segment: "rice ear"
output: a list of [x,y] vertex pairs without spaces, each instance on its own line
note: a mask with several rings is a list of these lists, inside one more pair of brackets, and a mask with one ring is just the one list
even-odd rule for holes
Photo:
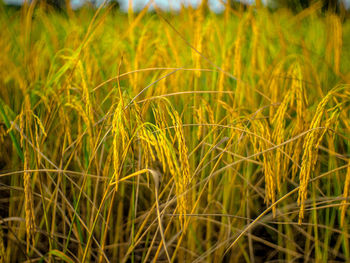
[[120,177],[121,169],[121,161],[122,157],[121,150],[125,150],[127,138],[127,133],[125,129],[124,112],[122,105],[122,100],[120,100],[114,112],[112,123],[113,145],[113,164],[114,170],[113,177],[116,183],[116,192],[118,189],[118,182]]
[[[263,166],[265,181],[265,201],[267,205],[276,201],[276,193],[277,187],[275,174],[274,169],[274,159],[271,151],[262,154],[263,162]],[[271,141],[271,137],[267,122],[258,120],[254,122],[255,133],[264,138],[264,140],[255,136],[253,137],[254,147],[256,152],[262,152],[269,148],[272,145],[268,145],[266,141]],[[272,210],[274,216],[276,212],[275,205]]]
[[300,206],[298,223],[301,224],[304,217],[305,203],[307,196],[307,190],[311,175],[315,168],[318,157],[318,148],[325,134],[332,124],[336,122],[340,112],[339,107],[335,107],[331,109],[330,116],[326,121],[324,127],[322,127],[322,118],[326,111],[326,107],[329,101],[335,97],[344,87],[340,86],[333,89],[324,97],[318,105],[310,126],[310,132],[306,135],[303,146],[304,152],[302,157],[302,161],[300,173],[300,186],[298,198],[298,205]]
[[184,195],[190,183],[191,177],[190,167],[188,159],[188,150],[186,145],[185,138],[183,130],[182,121],[177,111],[176,111],[168,107],[168,112],[172,120],[175,129],[175,133],[177,141],[178,147],[180,170],[177,174],[175,179],[176,185],[176,190],[178,197],[178,207],[180,215],[180,222],[183,227],[186,219],[186,214],[190,211],[191,207],[190,201],[191,202],[189,194]]

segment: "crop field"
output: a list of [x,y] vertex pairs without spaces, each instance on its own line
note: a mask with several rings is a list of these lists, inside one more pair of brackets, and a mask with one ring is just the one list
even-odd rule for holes
[[226,8],[222,14],[212,13],[203,5],[198,8],[183,8],[177,12],[166,12],[157,9],[123,13],[107,4],[97,9],[86,7],[76,10],[56,11],[34,1],[17,10],[0,3],[0,262],[329,262],[350,262],[350,107],[350,23],[346,16],[324,11],[318,2],[298,13],[284,9],[270,10],[265,7],[248,6],[245,10]]

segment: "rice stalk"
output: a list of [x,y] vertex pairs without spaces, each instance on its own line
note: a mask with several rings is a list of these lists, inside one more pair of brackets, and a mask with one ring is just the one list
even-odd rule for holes
[[236,93],[239,94],[243,94],[242,90],[241,86],[242,86],[241,82],[242,72],[242,50],[243,40],[244,24],[244,20],[242,20],[239,24],[236,34],[236,39],[234,43],[234,47],[233,58],[234,56],[233,65],[233,74],[237,79],[237,84]]
[[119,183],[118,182],[121,175],[122,166],[122,151],[127,151],[126,146],[126,145],[128,138],[127,130],[125,128],[124,112],[122,102],[122,100],[120,100],[114,112],[112,123],[113,145],[113,166],[114,168],[113,177],[116,183],[115,188],[117,192],[118,188]]
[[[204,12],[203,8],[199,8],[196,12],[194,19],[194,29],[195,27],[194,34],[194,46],[195,50],[192,49],[192,54],[194,62],[195,68],[201,68],[201,61],[202,59],[199,53],[195,51],[196,50],[200,52],[201,54],[202,52],[203,32],[202,33],[203,28],[204,18]],[[199,79],[201,75],[201,71],[195,71],[195,76]]]
[[190,211],[191,207],[190,195],[188,194],[184,195],[184,194],[189,186],[191,179],[190,167],[188,159],[188,150],[187,148],[183,130],[182,121],[177,111],[172,110],[168,107],[168,112],[172,120],[173,124],[175,128],[175,134],[177,139],[179,158],[181,173],[177,174],[175,182],[176,182],[176,190],[178,198],[179,218],[182,226],[184,226],[186,218],[187,213]]
[[[293,130],[291,135],[294,136],[304,131],[306,127],[306,122],[307,118],[306,111],[308,103],[306,95],[305,88],[303,84],[303,77],[300,65],[296,63],[293,68],[292,76],[293,78],[292,83],[293,97],[291,102],[291,106],[296,106],[296,119],[295,126]],[[292,175],[291,177],[293,181],[299,169],[298,165],[300,160],[302,151],[302,138],[301,138],[290,144],[288,152],[292,157],[293,161],[292,168]],[[287,166],[284,168],[287,169]]]
[[254,73],[257,72],[258,72],[258,61],[259,53],[261,52],[259,49],[259,41],[261,37],[261,34],[259,26],[256,20],[257,19],[252,18],[251,20],[252,34],[253,38],[252,43],[252,47],[251,66]]
[[[195,109],[194,120],[198,123],[204,123],[204,118],[205,120],[204,114],[204,110],[202,104],[201,104]],[[203,132],[203,127],[201,124],[198,128],[197,133],[197,140],[200,140],[201,136],[202,137],[204,130]]]
[[[272,122],[274,129],[272,134],[272,138],[275,144],[277,145],[281,144],[284,140],[285,136],[285,118],[288,107],[288,105],[290,101],[292,96],[292,92],[290,90],[285,96],[285,97],[278,108],[276,113]],[[282,153],[280,150],[276,151],[276,155],[275,159],[276,163],[275,169],[276,179],[277,190],[280,191],[281,189],[281,175],[285,175],[285,170],[287,160],[282,155]]]
[[[271,136],[270,132],[268,128],[268,123],[265,121],[261,121],[257,120],[259,121],[254,121],[254,127],[256,131],[256,134],[260,135],[264,139],[258,138],[255,136],[252,138],[255,152],[264,152],[262,155],[263,168],[265,181],[265,201],[267,205],[275,203],[276,199],[276,195],[277,185],[276,177],[277,175],[274,170],[273,156],[272,152],[264,151],[270,147],[266,141],[271,141]],[[272,209],[274,216],[276,212],[276,207],[273,207]]]
[[[282,64],[278,64],[274,69],[271,74],[271,81],[269,82],[268,89],[268,93],[270,96],[272,104],[273,103],[278,103],[279,101],[280,85],[281,87],[279,75],[281,74],[282,70]],[[275,111],[273,107],[271,107],[269,113],[269,117],[271,120],[273,119],[275,115]]]
[[[272,138],[274,143],[278,145],[282,144],[287,136],[287,132],[294,136],[300,133],[304,130],[306,101],[302,81],[303,80],[301,70],[299,63],[296,63],[291,66],[290,75],[292,79],[290,88],[285,95],[285,96],[278,108],[271,122],[273,126]],[[286,151],[291,156],[293,161],[292,166],[292,179],[297,172],[300,155],[302,149],[300,144],[302,140],[297,140],[297,141],[281,148],[280,150],[276,151],[276,155],[275,159],[276,163],[275,169],[277,186],[279,192],[281,189],[281,179],[285,180],[288,173],[288,167],[290,159],[283,155],[282,150]],[[288,115],[288,108],[296,105],[296,117],[295,126],[292,131],[293,132],[288,131],[288,127],[286,127],[286,119]]]
[[331,109],[330,116],[326,121],[324,127],[321,127],[322,122],[322,118],[326,111],[326,107],[330,100],[332,100],[344,87],[340,86],[332,89],[321,101],[318,105],[314,116],[309,127],[311,130],[306,136],[303,145],[304,152],[302,157],[302,161],[300,173],[300,186],[298,198],[298,205],[300,206],[298,223],[301,224],[304,217],[305,203],[307,196],[307,191],[308,185],[311,175],[314,171],[315,167],[318,157],[318,147],[322,141],[323,137],[332,124],[336,122],[340,112],[339,107],[335,107]]

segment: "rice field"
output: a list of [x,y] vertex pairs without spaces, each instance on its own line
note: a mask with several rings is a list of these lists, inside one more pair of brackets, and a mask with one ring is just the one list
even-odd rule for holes
[[221,14],[212,13],[204,6],[183,8],[176,13],[157,10],[122,13],[107,5],[96,9],[87,8],[57,12],[34,1],[17,10],[0,5],[0,262],[285,262],[350,262],[349,227],[350,167],[350,23],[344,16],[322,11],[319,2],[296,14],[284,9],[272,11],[264,7],[249,6],[245,11],[228,8]]

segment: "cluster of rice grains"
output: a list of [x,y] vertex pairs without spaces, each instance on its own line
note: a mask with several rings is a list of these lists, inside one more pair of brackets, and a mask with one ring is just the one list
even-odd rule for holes
[[350,260],[349,238],[350,154],[350,119],[349,52],[344,47],[349,38],[350,27],[338,15],[321,12],[321,5],[316,3],[297,15],[285,10],[269,11],[263,7],[248,7],[246,11],[227,5],[223,14],[212,14],[204,3],[198,9],[182,8],[177,15],[156,11],[124,14],[103,5],[96,13],[87,8],[77,11],[68,10],[66,15],[48,11],[42,6],[34,7],[34,0],[32,5],[24,7],[18,17],[0,7],[0,25],[9,25],[0,34],[0,102],[0,129],[1,154],[11,153],[11,158],[1,158],[1,187],[0,201],[7,204],[0,206],[0,262],[11,261],[120,262],[247,262],[275,260],[285,261],[326,262],[330,260]]

